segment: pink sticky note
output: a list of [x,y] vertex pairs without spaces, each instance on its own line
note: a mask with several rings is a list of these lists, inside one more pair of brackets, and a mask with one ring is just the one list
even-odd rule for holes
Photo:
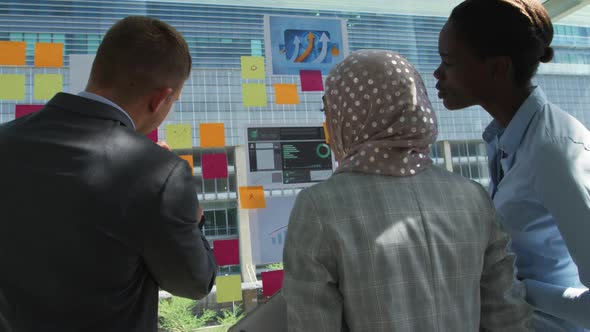
[[41,104],[32,104],[30,105],[16,105],[15,110],[15,119],[16,119],[29,114],[37,111],[43,108],[45,106]]
[[156,129],[154,130],[147,135],[147,137],[153,141],[154,142],[158,142],[158,129]]
[[215,154],[202,154],[202,175],[204,179],[213,179],[226,178],[228,177],[227,162],[227,157],[225,153],[219,153]]
[[324,90],[323,86],[322,75],[320,70],[300,70],[301,91],[322,91]]
[[236,265],[240,264],[239,255],[239,242],[237,238],[232,240],[217,240],[213,241],[213,252],[218,265],[220,266],[231,265]]
[[263,295],[268,297],[274,295],[277,291],[281,289],[284,275],[284,270],[274,270],[276,271],[263,272],[261,273],[263,290]]

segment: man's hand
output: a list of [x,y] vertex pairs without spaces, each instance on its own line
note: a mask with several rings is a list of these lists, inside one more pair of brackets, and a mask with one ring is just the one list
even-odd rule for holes
[[199,227],[202,227],[202,225],[200,224],[204,223],[205,219],[203,213],[203,208],[199,206],[198,208],[197,217]]
[[165,141],[160,141],[155,144],[157,144],[161,147],[169,151],[171,151],[170,147],[168,145]]
[[206,221],[205,215],[204,217],[202,206],[201,208],[199,205],[197,213],[198,226],[201,231]]

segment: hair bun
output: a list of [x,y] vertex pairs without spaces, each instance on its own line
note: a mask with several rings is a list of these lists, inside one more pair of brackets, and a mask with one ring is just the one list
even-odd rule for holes
[[547,46],[544,50],[544,54],[539,58],[540,62],[545,63],[546,63],[552,60],[554,56],[554,51],[552,47]]

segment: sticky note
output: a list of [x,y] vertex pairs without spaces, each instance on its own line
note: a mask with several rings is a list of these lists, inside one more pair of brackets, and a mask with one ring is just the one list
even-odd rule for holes
[[299,104],[299,98],[297,90],[297,85],[293,84],[274,84],[275,100],[276,104]]
[[0,100],[25,100],[25,75],[11,74],[0,74]]
[[44,106],[43,104],[39,104],[29,105],[20,104],[15,106],[15,119],[18,118],[22,117],[31,113],[41,110]]
[[192,148],[192,128],[190,124],[171,124],[166,126],[166,141],[171,149],[187,149]]
[[325,142],[328,143],[329,143],[329,131],[328,131],[326,122],[324,120],[323,124],[323,128],[325,137]]
[[217,276],[216,281],[216,289],[217,303],[221,303],[238,301],[242,300],[241,279],[241,275],[231,275],[227,276]]
[[63,55],[64,45],[61,43],[36,43],[34,52],[35,56],[34,61],[34,65],[37,67],[63,67]]
[[51,98],[57,93],[63,91],[63,78],[61,74],[34,74],[34,99],[41,100],[46,100]]
[[323,86],[322,75],[320,70],[300,70],[301,91],[322,91],[324,90]]
[[277,291],[281,289],[284,276],[284,270],[275,270],[277,271],[262,272],[261,274],[263,290],[263,295],[267,297],[274,295]]
[[232,239],[230,240],[217,240],[213,241],[213,251],[216,261],[219,266],[234,265],[240,265],[239,252],[239,239]]
[[24,66],[26,63],[26,42],[10,41],[0,41],[0,65],[5,66]]
[[266,206],[265,204],[264,191],[262,186],[251,186],[247,187],[239,187],[239,193],[240,207],[243,209],[252,209],[265,208]]
[[185,160],[188,163],[191,170],[191,174],[195,175],[194,174],[194,160],[192,155],[179,155],[180,158]]
[[264,58],[259,56],[241,56],[241,73],[242,79],[254,79],[265,80],[265,69]]
[[242,86],[243,106],[248,107],[267,107],[267,101],[266,88],[265,84],[259,83],[244,83]]
[[200,147],[204,148],[215,147],[225,147],[225,138],[224,123],[203,123],[199,125],[200,139]]
[[202,175],[204,179],[228,178],[227,161],[227,157],[225,153],[219,153],[215,154],[202,154]]
[[157,143],[158,141],[158,129],[155,129],[147,135],[148,138],[152,140],[152,141]]

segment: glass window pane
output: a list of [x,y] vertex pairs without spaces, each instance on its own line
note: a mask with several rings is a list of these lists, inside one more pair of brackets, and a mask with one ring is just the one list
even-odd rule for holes
[[237,208],[229,208],[227,211],[228,224],[230,228],[235,227],[233,228],[237,228],[238,223]]
[[201,159],[201,151],[197,149],[194,149],[193,153],[194,165],[196,167],[201,167],[202,164]]
[[215,180],[213,179],[205,179],[203,180],[205,193],[215,193]]
[[220,228],[221,227],[226,228],[227,226],[226,211],[224,210],[216,210],[215,213],[215,221],[216,227]]
[[21,33],[10,33],[9,36],[10,41],[23,41],[23,34]]
[[53,42],[56,43],[60,43],[65,44],[65,35],[63,34],[53,34]]
[[218,193],[223,193],[228,192],[228,188],[227,179],[216,179],[216,188]]
[[29,56],[34,56],[34,50],[35,44],[38,40],[37,39],[37,34],[29,33],[25,33],[24,36],[24,40],[26,43],[26,55]]
[[233,148],[228,148],[226,154],[227,154],[227,158],[228,166],[235,166],[235,152]]
[[237,192],[236,191],[236,175],[234,174],[230,174],[227,180],[228,180],[229,184],[229,191],[233,193]]
[[206,236],[212,235],[216,235],[214,221],[215,216],[214,211],[204,211],[204,215],[206,219],[204,226],[204,232]]
[[42,33],[38,35],[38,41],[40,42],[47,43],[51,43],[52,41],[52,39],[51,34],[46,33]]
[[195,178],[196,186],[196,190],[198,194],[202,194],[203,192],[203,181],[202,177],[198,176],[193,177]]

